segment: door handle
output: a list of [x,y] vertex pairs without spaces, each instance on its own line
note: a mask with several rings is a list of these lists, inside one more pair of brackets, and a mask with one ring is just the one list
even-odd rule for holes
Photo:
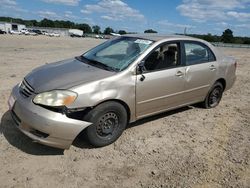
[[211,71],[217,70],[215,69],[217,68],[213,65],[212,65],[209,67]]
[[183,72],[179,71],[176,72],[178,73],[174,74],[179,77],[181,77],[185,74]]

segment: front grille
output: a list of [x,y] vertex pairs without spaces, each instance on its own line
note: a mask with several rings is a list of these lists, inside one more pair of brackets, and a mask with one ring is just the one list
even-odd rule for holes
[[29,97],[34,93],[34,89],[30,86],[26,80],[24,79],[21,84],[19,88],[19,92],[25,97]]

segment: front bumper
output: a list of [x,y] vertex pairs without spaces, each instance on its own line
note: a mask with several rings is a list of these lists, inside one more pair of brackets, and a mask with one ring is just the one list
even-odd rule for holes
[[18,86],[15,86],[12,91],[12,95],[15,100],[14,105],[11,110],[12,117],[20,131],[21,131],[26,135],[35,141],[42,144],[58,148],[64,149],[68,149],[74,140],[81,131],[93,123],[72,119],[67,117],[66,115],[48,110],[37,105],[32,102],[32,97],[24,98],[19,92]]

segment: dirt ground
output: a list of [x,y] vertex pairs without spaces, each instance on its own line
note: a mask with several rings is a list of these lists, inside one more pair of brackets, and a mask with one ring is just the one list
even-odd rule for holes
[[0,187],[54,187],[66,188],[81,187],[201,187],[250,187],[250,53],[250,49],[223,49],[225,53],[236,57],[238,61],[237,80],[233,88],[225,93],[220,105],[214,109],[208,110],[193,106],[187,107],[142,120],[129,126],[118,140],[113,144],[103,148],[94,149],[84,141],[76,141],[70,149],[64,151],[44,146],[36,143],[18,131],[13,122],[8,111],[7,100],[13,86],[22,80],[25,75],[37,66],[76,56],[102,41],[96,39],[58,38],[51,38],[43,36],[13,36],[5,35],[0,37],[0,116],[1,120],[0,129]]

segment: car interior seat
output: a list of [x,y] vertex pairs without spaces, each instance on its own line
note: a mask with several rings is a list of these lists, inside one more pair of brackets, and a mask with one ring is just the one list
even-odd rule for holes
[[164,56],[165,62],[167,65],[167,67],[176,66],[177,62],[177,47],[175,46],[169,46],[168,50],[165,52],[164,51]]

